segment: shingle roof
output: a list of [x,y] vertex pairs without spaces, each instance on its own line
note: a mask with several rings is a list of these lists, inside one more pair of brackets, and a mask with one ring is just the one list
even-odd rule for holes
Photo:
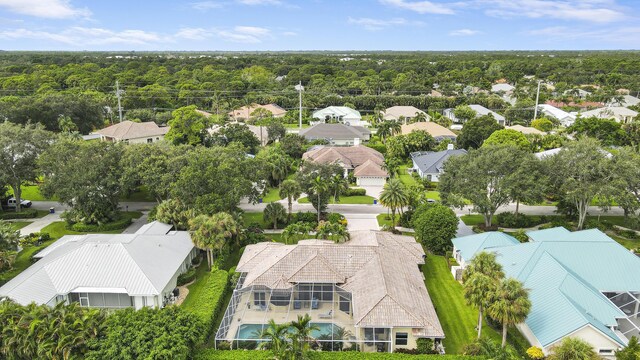
[[241,118],[248,119],[255,110],[259,108],[262,108],[272,113],[274,117],[279,117],[285,115],[287,111],[281,107],[276,104],[270,104],[262,105],[254,103],[248,106],[243,106],[228,113],[229,116],[235,118]]
[[413,106],[394,106],[389,108],[388,108],[382,112],[384,119],[389,120],[398,120],[402,117],[409,118],[414,118],[418,113],[426,115],[426,119],[430,118],[425,112]]
[[154,122],[146,122],[138,123],[127,120],[97,131],[96,133],[106,137],[110,137],[119,140],[126,140],[146,137],[163,136],[169,131],[169,127],[160,127]]
[[335,244],[330,241],[307,240],[301,241],[296,245],[286,245],[279,243],[263,243],[248,245],[236,269],[237,272],[246,273],[243,288],[259,285],[275,288],[290,288],[296,283],[315,283],[324,282],[334,283],[352,294],[354,322],[356,326],[402,326],[420,328],[419,336],[445,337],[417,264],[424,264],[422,247],[412,238],[374,231],[352,232],[352,240],[343,244]]
[[360,126],[350,126],[342,124],[332,124],[320,123],[306,129],[301,130],[298,134],[310,140],[321,139],[346,140],[351,140],[355,138],[359,138],[366,141],[371,133],[370,130]]
[[638,112],[632,110],[625,107],[617,106],[612,106],[608,107],[605,107],[583,112],[579,114],[584,118],[591,117],[595,117],[599,118],[604,119],[612,118],[620,116],[627,116],[634,117],[638,116]]
[[450,130],[434,122],[416,122],[416,123],[404,125],[401,126],[401,133],[404,135],[416,130],[421,130],[425,131],[431,135],[435,139],[439,139],[448,138],[454,140],[457,138],[457,135]]
[[506,129],[511,129],[519,132],[523,134],[533,134],[544,135],[547,133],[532,127],[527,127],[520,125],[514,125],[512,126],[507,126]]
[[420,170],[424,173],[440,173],[446,160],[451,156],[458,155],[463,155],[467,153],[467,151],[463,149],[449,149],[444,151],[434,152],[415,152],[410,154],[413,161]]
[[304,153],[302,158],[303,160],[326,164],[331,163],[339,163],[346,168],[353,169],[369,161],[371,161],[378,165],[382,165],[384,161],[384,158],[382,154],[374,149],[361,145],[356,146],[344,147],[330,147],[330,146],[315,148]]
[[64,295],[78,288],[120,289],[132,296],[139,295],[160,295],[193,248],[189,232],[161,232],[166,226],[148,225],[134,234],[93,234],[77,236],[64,236],[53,244],[39,260],[0,288],[0,296],[6,296],[22,304],[27,304],[33,301],[39,304],[47,303],[58,294]]
[[[487,249],[496,253],[498,262],[503,266],[506,276],[518,279],[530,290],[532,309],[525,322],[543,346],[552,344],[561,338],[585,326],[592,326],[622,345],[622,340],[608,328],[617,326],[617,318],[625,318],[625,314],[603,295],[604,292],[640,292],[640,258],[630,252],[605,234],[596,229],[570,232],[562,227],[526,233],[533,242],[495,247]],[[454,239],[454,244],[460,243],[464,238]],[[468,253],[464,259],[470,259]]]

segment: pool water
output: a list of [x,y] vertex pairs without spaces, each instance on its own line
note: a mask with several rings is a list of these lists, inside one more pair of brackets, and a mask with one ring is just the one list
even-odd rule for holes
[[[239,340],[254,339],[258,339],[258,334],[262,331],[263,327],[269,326],[265,324],[241,324],[237,332],[235,339]],[[332,323],[310,323],[316,326],[320,329],[311,331],[311,336],[315,338],[327,334],[331,334],[337,326]]]

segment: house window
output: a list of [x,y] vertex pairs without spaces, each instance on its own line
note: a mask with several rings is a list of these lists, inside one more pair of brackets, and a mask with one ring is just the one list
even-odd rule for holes
[[148,138],[147,141],[147,143],[153,143],[153,138]]
[[398,332],[396,334],[395,341],[395,345],[406,346],[408,343],[408,333]]
[[262,306],[266,306],[266,293],[264,292],[254,292],[254,305]]
[[350,300],[344,297],[340,296],[339,299],[339,307],[340,311],[347,313],[345,314],[350,314]]
[[614,352],[614,350],[612,349],[599,349],[599,354],[602,355],[612,355]]
[[84,307],[88,307],[89,305],[89,300],[88,293],[79,293],[79,301],[80,305]]
[[146,307],[147,305],[147,299],[144,295],[142,298],[142,307]]

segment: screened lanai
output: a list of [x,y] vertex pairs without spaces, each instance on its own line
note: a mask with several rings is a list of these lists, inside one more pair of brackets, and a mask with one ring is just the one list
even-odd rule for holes
[[609,300],[619,308],[627,317],[618,319],[618,324],[617,331],[624,336],[628,340],[633,336],[640,337],[640,292],[624,292],[620,293],[605,293]]

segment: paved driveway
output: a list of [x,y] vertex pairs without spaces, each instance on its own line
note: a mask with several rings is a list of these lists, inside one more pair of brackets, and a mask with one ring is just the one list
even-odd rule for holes
[[383,187],[381,186],[358,186],[366,190],[366,194],[373,197],[377,199],[379,199],[380,195],[381,191],[382,193]]
[[376,214],[344,214],[348,223],[346,228],[350,231],[363,230],[379,230],[378,221],[377,223]]

